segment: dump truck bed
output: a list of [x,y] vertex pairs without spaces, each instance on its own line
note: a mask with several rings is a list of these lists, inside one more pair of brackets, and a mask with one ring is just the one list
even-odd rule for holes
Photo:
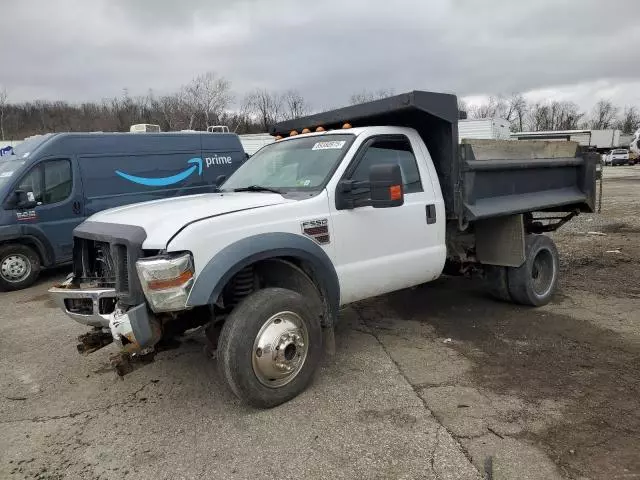
[[379,100],[346,107],[276,124],[271,129],[271,134],[287,136],[293,130],[300,132],[305,128],[314,129],[320,126],[328,130],[342,128],[345,123],[358,127],[390,125],[415,128],[428,148],[437,171],[449,219],[457,219],[460,223],[517,213],[551,211],[558,212],[593,211],[595,200],[595,185],[597,154],[589,153],[573,142],[498,140],[466,140],[458,145],[458,116],[457,99],[455,95],[421,91],[415,91]]

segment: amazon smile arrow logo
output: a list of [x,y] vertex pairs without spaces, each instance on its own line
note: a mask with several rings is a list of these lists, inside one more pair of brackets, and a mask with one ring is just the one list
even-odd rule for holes
[[137,184],[148,186],[166,186],[178,183],[187,178],[197,170],[198,170],[198,175],[202,176],[203,162],[201,158],[192,158],[186,163],[190,164],[194,164],[178,174],[166,177],[154,178],[141,177],[128,174],[118,170],[114,171],[117,175],[127,180]]

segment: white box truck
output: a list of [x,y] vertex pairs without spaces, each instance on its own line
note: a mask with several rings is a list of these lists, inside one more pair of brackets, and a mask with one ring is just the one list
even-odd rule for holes
[[466,119],[458,121],[458,126],[459,142],[463,139],[493,139],[510,140],[510,122],[505,119],[497,117],[492,118],[474,119]]

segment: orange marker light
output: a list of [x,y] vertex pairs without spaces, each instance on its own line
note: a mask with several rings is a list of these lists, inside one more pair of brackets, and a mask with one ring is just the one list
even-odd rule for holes
[[150,290],[161,290],[181,286],[194,276],[191,271],[187,270],[182,273],[177,277],[169,279],[155,280],[149,281],[147,285]]
[[324,132],[325,130],[322,126],[318,126],[316,129],[316,132]]
[[305,134],[310,133],[310,129],[309,128],[305,128],[302,130],[302,134]]
[[390,200],[400,200],[402,197],[402,186],[400,185],[394,185],[389,187]]
[[298,132],[295,130],[293,130],[291,131],[289,136],[294,136],[298,135]]
[[348,129],[352,128],[352,125],[349,123],[345,123],[342,128],[344,129]]

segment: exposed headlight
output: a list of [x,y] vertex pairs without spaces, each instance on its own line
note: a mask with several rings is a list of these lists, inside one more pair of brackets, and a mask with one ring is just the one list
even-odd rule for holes
[[144,293],[154,312],[164,312],[181,310],[185,309],[186,301],[193,284],[194,267],[191,253],[180,253],[140,259],[135,264]]

